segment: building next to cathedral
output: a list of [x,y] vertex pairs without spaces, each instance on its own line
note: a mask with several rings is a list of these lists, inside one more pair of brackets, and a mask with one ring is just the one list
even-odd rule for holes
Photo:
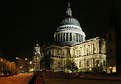
[[106,49],[107,47],[106,52],[106,56],[107,64],[106,62],[107,69],[107,73],[117,72],[116,71],[116,67],[119,67],[117,66],[118,64],[116,58],[117,58],[116,55],[116,50],[117,52],[116,47],[116,39],[115,28],[114,25],[111,29],[110,27],[110,30],[108,30],[105,37],[106,43]]
[[[41,51],[42,54],[43,52],[43,57],[49,55],[49,56],[51,60],[50,67],[49,65],[50,69],[51,70],[55,72],[60,71],[71,72],[67,67],[68,61],[72,61],[75,65],[74,65],[78,70],[79,71],[90,71],[107,72],[107,70],[108,68],[108,73],[115,72],[117,72],[111,68],[110,70],[110,66],[108,63],[108,67],[107,67],[106,46],[106,41],[102,38],[97,37],[87,40],[85,40],[86,36],[81,27],[80,24],[77,19],[75,19],[72,15],[72,11],[70,7],[70,6],[69,2],[68,5],[66,13],[66,17],[64,18],[54,34],[54,44],[43,48]],[[41,54],[36,52],[39,51],[40,51],[36,45],[35,49],[36,53],[34,59],[32,60],[36,60],[37,58],[37,54]],[[41,68],[38,61],[38,64],[36,64],[37,60],[35,63],[37,69],[37,66]]]

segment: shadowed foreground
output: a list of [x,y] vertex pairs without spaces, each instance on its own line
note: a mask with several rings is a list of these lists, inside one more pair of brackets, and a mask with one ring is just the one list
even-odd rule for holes
[[102,80],[88,79],[66,79],[62,78],[64,79],[60,78],[62,79],[54,78],[47,78],[44,80],[45,84],[121,84],[121,81],[111,80]]
[[83,74],[81,78],[81,75],[79,76],[78,77],[73,74],[58,73],[53,73],[49,72],[44,74],[44,79],[43,77],[44,81],[44,84],[121,84],[121,77],[117,77],[105,76],[99,76],[93,75],[89,76],[91,75],[85,76]]

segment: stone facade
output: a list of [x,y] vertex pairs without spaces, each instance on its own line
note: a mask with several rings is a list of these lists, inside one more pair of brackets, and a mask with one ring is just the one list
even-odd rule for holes
[[88,71],[93,71],[94,68],[98,68],[99,71],[106,71],[106,41],[105,43],[104,39],[101,39],[97,37],[98,38],[92,38],[94,39],[87,40],[84,42],[78,43],[80,44],[76,44],[69,46],[63,46],[51,45],[51,46],[46,48],[46,53],[49,53],[51,57],[51,58],[53,61],[51,65],[51,69],[55,71],[65,71],[66,69],[66,62],[67,58],[69,58],[74,61],[74,62],[76,65],[78,69],[78,70],[85,71],[85,70]]

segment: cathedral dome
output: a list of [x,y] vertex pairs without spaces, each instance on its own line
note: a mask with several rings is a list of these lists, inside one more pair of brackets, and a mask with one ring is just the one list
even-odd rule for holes
[[60,25],[60,26],[65,25],[73,25],[80,26],[80,23],[76,20],[78,19],[73,18],[75,17],[68,16],[64,19],[63,19]]
[[80,26],[80,22],[79,24],[78,20],[73,17],[72,16],[72,12],[70,6],[70,4],[68,4],[68,7],[66,12],[66,16],[62,21],[60,25],[57,29],[57,30],[54,35],[54,39],[55,43],[63,45],[71,45],[85,41],[85,37],[86,37],[85,33],[83,32],[81,27]]

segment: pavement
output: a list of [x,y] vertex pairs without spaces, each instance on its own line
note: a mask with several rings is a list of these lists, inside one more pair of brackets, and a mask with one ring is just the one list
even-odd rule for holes
[[27,74],[20,74],[6,77],[0,77],[0,84],[28,84],[28,83],[31,79],[33,76],[33,74],[29,74],[31,73]]

